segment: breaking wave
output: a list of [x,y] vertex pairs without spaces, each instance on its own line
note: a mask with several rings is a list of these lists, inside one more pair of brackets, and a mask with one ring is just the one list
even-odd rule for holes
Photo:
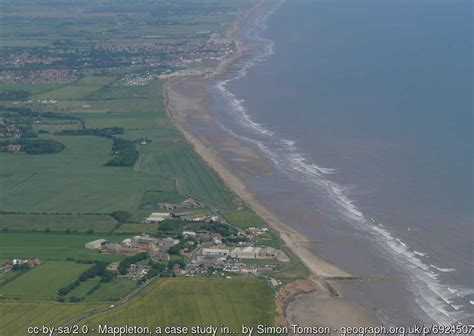
[[[256,29],[247,32],[246,37],[251,40],[253,46],[258,46],[229,68],[227,75],[216,80],[214,86],[229,107],[225,112],[245,131],[238,134],[221,123],[217,119],[218,124],[227,132],[243,141],[258,147],[275,165],[280,170],[295,180],[310,183],[316,188],[323,191],[337,208],[338,212],[357,228],[370,234],[375,242],[391,255],[394,260],[407,271],[411,281],[411,289],[420,308],[433,320],[441,324],[455,323],[465,318],[466,314],[462,311],[463,305],[455,304],[452,300],[474,294],[474,290],[448,287],[438,279],[440,273],[455,272],[455,268],[445,268],[436,266],[425,262],[428,257],[425,253],[414,250],[388,230],[384,225],[371,218],[367,218],[350,197],[351,187],[340,185],[328,178],[331,174],[337,173],[335,169],[320,166],[311,161],[306,155],[298,150],[295,141],[288,139],[279,139],[275,132],[261,124],[253,121],[244,105],[245,101],[228,90],[227,84],[245,76],[251,67],[269,58],[274,52],[273,48],[274,42],[260,36],[256,31],[261,32],[267,28],[267,20],[271,12],[257,20]],[[474,304],[471,299],[470,304]]]

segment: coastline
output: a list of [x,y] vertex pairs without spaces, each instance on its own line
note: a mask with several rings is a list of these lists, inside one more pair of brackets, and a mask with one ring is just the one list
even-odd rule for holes
[[[311,243],[309,238],[289,226],[258,200],[241,179],[237,176],[218,150],[214,149],[205,138],[192,132],[187,126],[187,122],[199,121],[215,127],[219,127],[214,121],[205,97],[207,93],[203,88],[208,80],[225,73],[228,67],[239,59],[245,53],[246,47],[244,42],[235,38],[235,34],[239,29],[244,19],[252,15],[264,1],[258,3],[240,14],[228,30],[226,36],[234,41],[237,48],[236,52],[230,57],[222,61],[211,74],[204,76],[193,76],[173,77],[164,81],[163,86],[164,105],[168,116],[174,125],[205,163],[218,174],[225,184],[274,230],[278,232],[287,247],[305,264],[311,275],[306,281],[311,281],[311,285],[294,282],[288,284],[281,288],[277,295],[277,324],[327,325],[333,328],[350,325],[374,325],[378,323],[373,312],[344,299],[340,290],[335,288],[333,281],[329,282],[326,278],[351,278],[352,275],[335,265],[328,262],[315,254],[308,248]],[[243,152],[255,152],[255,150],[228,134],[220,136],[233,143],[234,148],[237,143],[240,148],[239,154]],[[188,85],[194,92],[201,91],[193,97],[186,96],[177,89],[181,85]],[[318,312],[325,310],[329,304],[329,312],[318,316]],[[344,311],[344,317],[336,312],[340,310]],[[307,304],[308,299],[312,304]],[[301,303],[302,299],[306,304]]]

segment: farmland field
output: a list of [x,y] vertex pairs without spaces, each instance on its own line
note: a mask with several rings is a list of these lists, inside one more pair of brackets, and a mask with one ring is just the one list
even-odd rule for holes
[[80,264],[72,262],[50,261],[35,267],[30,270],[25,272],[12,281],[0,287],[0,294],[9,299],[42,299],[55,300],[59,289],[68,285],[72,282],[83,272],[92,267],[90,264]]
[[52,232],[64,232],[68,230],[70,231],[85,232],[89,230],[100,233],[112,231],[117,223],[110,215],[62,215],[20,214],[5,214],[0,216],[0,231],[7,229],[10,231],[30,231],[34,230],[39,231],[43,231],[48,230]]
[[100,254],[95,250],[84,249],[84,244],[88,242],[101,238],[107,239],[111,242],[117,242],[129,237],[117,235],[111,236],[86,235],[43,233],[10,233],[0,232],[0,259],[27,258],[37,258],[43,261],[48,260],[65,260],[68,258],[75,258],[79,260],[120,260],[124,257],[120,255],[108,255]]
[[90,311],[104,305],[99,303],[66,303],[44,302],[39,301],[35,302],[0,301],[0,328],[2,336],[19,336],[28,335],[26,328],[30,326],[41,326],[43,325],[58,326],[72,318],[85,312]]
[[65,296],[66,301],[72,297],[82,298],[87,296],[89,290],[90,290],[95,286],[100,283],[100,277],[93,277],[95,278],[90,278],[80,283],[78,287],[75,288]]
[[85,297],[85,301],[111,301],[118,300],[127,294],[136,287],[136,282],[128,279],[119,278],[115,278],[111,281],[106,283],[101,283],[101,287],[91,294]]
[[195,278],[164,278],[156,281],[137,296],[129,302],[111,311],[104,312],[82,322],[92,327],[102,323],[110,325],[121,325],[125,324],[147,326],[172,326],[183,325],[187,326],[198,325],[227,325],[235,331],[239,330],[242,324],[248,325],[265,324],[271,325],[273,321],[273,295],[265,280],[253,278],[225,279]]
[[159,177],[147,174],[135,173],[131,168],[107,167],[103,164],[110,158],[111,140],[93,136],[81,136],[75,137],[55,136],[51,137],[65,144],[66,148],[63,152],[57,154],[43,155],[13,155],[0,153],[0,188],[2,192],[0,198],[0,209],[6,211],[33,212],[65,212],[84,213],[111,212],[117,210],[135,210],[140,204],[143,194],[148,188],[159,190],[162,182]]
[[193,151],[191,146],[182,141],[178,142],[164,142],[154,143],[144,148],[142,159],[138,162],[138,170],[147,173],[167,177],[174,177],[178,179],[178,188],[181,193],[192,197],[210,206],[217,208],[233,208],[235,199],[233,195],[224,185],[217,175],[200,160]]
[[[78,287],[72,290],[66,297],[66,299],[73,297],[83,298],[83,301],[114,301],[120,299],[127,294],[137,286],[135,281],[124,278],[114,278],[109,282],[100,282],[100,277],[95,277],[80,283]],[[87,293],[97,284],[101,286],[90,294]]]

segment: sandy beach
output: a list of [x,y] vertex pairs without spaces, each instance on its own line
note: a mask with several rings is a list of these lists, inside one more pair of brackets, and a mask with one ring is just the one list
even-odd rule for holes
[[[227,186],[257,213],[270,227],[278,232],[288,248],[303,261],[311,273],[310,279],[315,285],[310,292],[297,290],[284,297],[282,304],[284,317],[287,323],[296,323],[302,325],[327,325],[333,328],[350,325],[373,325],[377,323],[374,313],[352,302],[345,300],[342,293],[334,282],[325,279],[352,277],[349,273],[314,254],[308,247],[311,243],[309,239],[286,224],[271,211],[260,203],[235,172],[235,167],[252,174],[261,175],[272,174],[272,168],[259,151],[233,137],[219,128],[210,111],[210,98],[206,88],[209,79],[224,73],[229,65],[236,61],[245,51],[245,44],[236,40],[237,50],[232,57],[223,61],[216,69],[214,73],[203,78],[175,77],[165,81],[163,87],[164,100],[167,113],[176,127],[210,168],[217,172]],[[239,16],[228,31],[227,36],[233,38],[240,25],[253,16],[261,2]],[[195,132],[194,125],[203,125],[213,132]],[[223,157],[222,152],[231,152],[234,158],[230,160]],[[215,144],[219,144],[219,149],[216,148]]]

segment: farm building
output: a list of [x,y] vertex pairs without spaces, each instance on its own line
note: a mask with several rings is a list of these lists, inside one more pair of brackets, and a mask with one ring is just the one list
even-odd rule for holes
[[162,221],[171,217],[171,214],[169,213],[151,213],[149,217],[145,219],[145,223],[158,223]]
[[92,241],[85,244],[85,248],[90,249],[100,249],[104,246],[107,245],[108,241],[104,239],[97,239],[99,240]]
[[131,244],[136,246],[153,244],[158,242],[158,239],[150,236],[146,234],[142,235],[138,235],[132,238]]

